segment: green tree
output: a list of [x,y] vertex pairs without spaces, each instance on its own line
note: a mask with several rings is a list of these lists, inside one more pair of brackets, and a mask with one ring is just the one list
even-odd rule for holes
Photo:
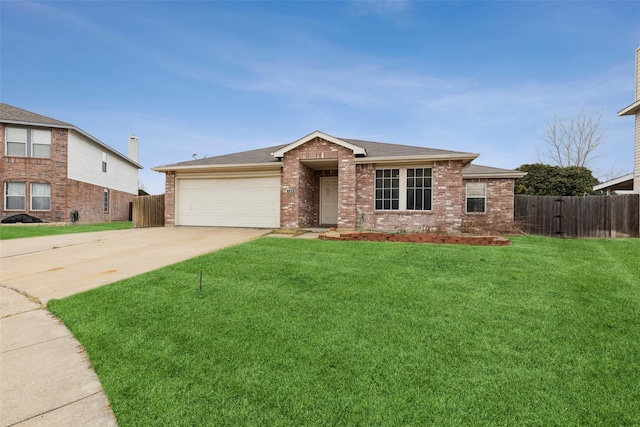
[[536,164],[525,164],[515,169],[528,173],[525,177],[516,179],[515,184],[515,194],[541,195],[562,196],[580,196],[585,194],[594,194],[593,190],[593,186],[598,184],[598,180],[593,176],[592,171],[585,167],[576,166],[562,167],[538,163]]

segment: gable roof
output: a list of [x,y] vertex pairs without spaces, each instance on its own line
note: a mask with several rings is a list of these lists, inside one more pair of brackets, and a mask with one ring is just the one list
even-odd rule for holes
[[355,155],[368,155],[363,147],[351,143],[346,139],[337,138],[322,132],[316,130],[308,135],[293,142],[285,146],[273,153],[273,157],[282,158],[285,153],[318,137],[337,145],[341,146],[353,151]]
[[60,128],[73,130],[81,134],[100,146],[126,161],[134,165],[139,169],[143,169],[142,166],[128,157],[107,145],[81,129],[69,123],[65,122],[45,116],[26,110],[4,103],[0,103],[0,123],[35,126],[50,127]]
[[521,172],[523,171],[505,169],[475,164],[471,164],[463,169],[462,174],[463,178],[471,179],[472,178],[520,178],[526,176],[528,172]]
[[[236,153],[175,163],[151,168],[155,171],[162,172],[175,170],[196,169],[260,166],[281,166],[280,158],[288,151],[309,141],[319,136],[324,139],[329,135],[316,131],[292,143]],[[356,147],[358,151],[367,154],[356,158],[356,163],[380,163],[404,160],[408,161],[448,159],[460,159],[469,162],[476,158],[479,154],[429,148],[352,139],[330,137],[340,141],[340,145],[349,148]]]

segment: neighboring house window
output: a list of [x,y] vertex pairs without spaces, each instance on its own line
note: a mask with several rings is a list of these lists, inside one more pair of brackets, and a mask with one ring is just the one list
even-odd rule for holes
[[25,210],[25,192],[26,186],[24,182],[5,182],[5,210]]
[[395,210],[399,209],[399,198],[400,190],[399,185],[400,181],[399,176],[399,169],[381,169],[376,171],[375,194],[376,192],[375,209],[382,210]]
[[104,196],[103,203],[104,211],[105,213],[109,211],[109,191],[108,189],[104,189]]
[[50,184],[46,183],[32,183],[30,191],[31,199],[31,210],[50,210]]
[[431,210],[432,192],[432,168],[416,168],[414,169],[407,169],[406,174],[407,174],[406,183],[407,187],[406,194],[407,194],[406,205],[406,210]]
[[32,157],[47,158],[51,157],[51,130],[39,130],[33,129],[31,131],[31,135]]
[[484,213],[486,210],[486,182],[470,182],[466,184],[466,213]]
[[420,210],[428,211],[432,209],[432,168],[397,168],[395,169],[380,169],[376,170],[375,188],[375,210]]
[[103,152],[102,155],[102,172],[106,173],[107,171],[107,158],[106,153]]
[[6,156],[13,156],[47,158],[51,158],[51,131],[43,129],[34,129],[10,127],[6,127],[5,138],[6,136]]

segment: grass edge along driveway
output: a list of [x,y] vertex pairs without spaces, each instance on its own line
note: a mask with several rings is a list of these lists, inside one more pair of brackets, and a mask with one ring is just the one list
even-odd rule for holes
[[128,229],[132,229],[132,222],[126,221],[115,221],[106,223],[77,223],[62,225],[56,225],[36,224],[32,225],[14,224],[4,225],[0,226],[0,240],[16,239],[20,238],[37,237],[55,235],[102,231]]
[[[264,238],[197,258],[49,304],[49,309],[63,320],[86,349],[104,387],[120,425],[637,425],[640,421],[640,287],[640,240],[571,240],[516,236],[511,247],[484,247],[356,242],[334,242]],[[203,271],[203,290],[199,289],[199,271]]]

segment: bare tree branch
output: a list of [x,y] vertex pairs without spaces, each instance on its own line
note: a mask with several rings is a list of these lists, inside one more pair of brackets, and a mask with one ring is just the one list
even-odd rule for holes
[[606,141],[606,130],[600,127],[602,113],[595,116],[584,108],[566,120],[554,114],[553,121],[548,121],[542,138],[543,144],[536,147],[539,161],[544,163],[545,159],[552,164],[562,167],[574,166],[587,167],[594,160],[603,156],[597,151]]

